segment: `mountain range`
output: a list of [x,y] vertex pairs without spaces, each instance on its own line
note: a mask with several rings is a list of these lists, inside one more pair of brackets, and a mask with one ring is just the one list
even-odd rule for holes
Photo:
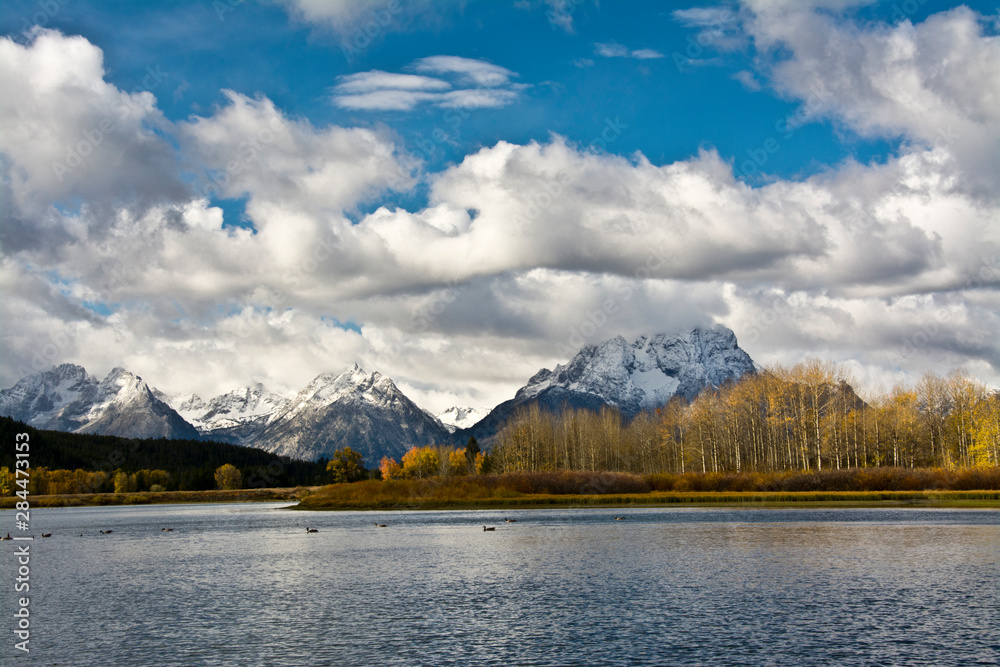
[[421,409],[386,376],[354,366],[342,373],[321,373],[292,399],[270,392],[261,383],[240,388],[205,401],[197,395],[168,396],[150,387],[139,377],[119,367],[99,381],[80,366],[66,364],[22,378],[14,387],[0,391],[0,413],[43,429],[137,437],[210,439],[256,447],[277,454],[310,461],[329,456],[346,445],[363,454],[367,466],[375,466],[384,455],[398,459],[413,445],[454,443],[460,446],[472,435],[486,445],[516,410],[535,404],[555,412],[567,406],[597,410],[606,405],[619,409],[626,417],[664,405],[676,394],[690,400],[706,387],[715,387],[754,371],[754,364],[728,328],[719,326],[640,338],[630,343],[620,336],[581,349],[568,363],[537,372],[513,397],[490,410],[454,407],[436,416]]
[[0,391],[0,415],[12,417],[40,429],[130,437],[183,439],[199,439],[199,431],[156,395],[141,378],[122,368],[114,368],[102,381],[88,374],[83,367],[64,363],[48,371],[27,376],[10,389]]

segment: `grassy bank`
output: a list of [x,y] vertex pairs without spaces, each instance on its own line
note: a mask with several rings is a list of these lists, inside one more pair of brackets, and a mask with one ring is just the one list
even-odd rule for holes
[[875,476],[860,472],[847,476],[840,471],[824,474],[746,475],[730,474],[643,476],[625,474],[565,472],[432,478],[424,480],[369,481],[323,487],[300,502],[299,509],[329,510],[352,509],[414,509],[620,505],[702,505],[706,504],[747,505],[819,504],[834,505],[900,504],[907,505],[1000,507],[1000,474],[995,470],[984,473],[958,475],[948,471],[926,471],[922,474],[884,469]]
[[[563,506],[720,505],[753,506],[849,506],[882,505],[953,507],[1000,507],[1000,468],[944,470],[936,469],[870,468],[851,470],[765,474],[751,473],[689,473],[681,475],[640,475],[604,472],[554,472],[429,478],[385,481],[375,480],[325,486],[260,489],[30,496],[32,507],[123,505],[163,503],[299,501],[299,508],[308,510],[487,508],[517,508]],[[13,508],[17,497],[0,498],[0,508]]]
[[[218,503],[298,501],[314,491],[317,487],[290,487],[286,488],[155,492],[46,495],[30,496],[29,501],[32,507],[58,507],[156,504],[185,503]],[[12,509],[19,499],[15,497],[0,498],[0,509]]]
[[306,498],[296,508],[306,510],[370,510],[523,508],[606,506],[747,506],[769,507],[775,506],[856,507],[890,505],[936,507],[1000,508],[1000,491],[944,491],[940,492],[832,492],[670,493],[654,492],[645,494],[581,495],[524,494],[510,497],[454,498],[412,497],[384,498],[359,502],[324,495]]

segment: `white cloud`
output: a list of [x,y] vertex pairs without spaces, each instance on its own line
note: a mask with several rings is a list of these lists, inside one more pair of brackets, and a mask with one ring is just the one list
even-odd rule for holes
[[390,73],[376,70],[339,77],[335,90],[340,94],[350,94],[367,93],[387,89],[403,91],[435,91],[448,90],[452,85],[445,81],[430,77],[407,74]]
[[631,56],[637,59],[659,59],[665,56],[661,53],[652,49],[640,49],[632,51]]
[[448,74],[452,73],[461,75],[458,81],[459,85],[470,86],[487,87],[491,88],[506,85],[510,79],[517,76],[514,72],[500,66],[479,60],[453,56],[432,56],[419,59],[412,64],[415,71],[442,74]]
[[[19,324],[5,333],[1,383],[8,387],[33,366],[75,360],[97,374],[123,364],[167,391],[211,394],[259,379],[280,391],[294,391],[316,374],[358,362],[393,376],[426,407],[497,403],[541,366],[565,360],[587,321],[595,326],[585,342],[719,321],[731,326],[757,361],[792,361],[812,353],[848,360],[872,379],[962,364],[988,381],[1000,382],[1000,226],[990,148],[997,141],[995,40],[966,9],[935,15],[919,25],[867,26],[791,6],[755,7],[746,28],[760,49],[756,78],[801,103],[808,118],[830,118],[861,134],[903,138],[898,154],[876,164],[838,164],[815,176],[750,187],[733,176],[738,168],[709,148],[687,159],[657,166],[639,153],[626,158],[584,149],[561,138],[521,145],[503,141],[481,148],[440,173],[420,174],[387,131],[320,125],[284,114],[270,99],[231,93],[213,113],[174,125],[164,121],[151,94],[126,94],[104,80],[100,50],[85,40],[45,32],[26,46],[0,41],[0,86],[17,92],[17,104],[4,95],[0,137],[5,179],[0,319]],[[384,94],[405,105],[406,95],[430,95],[412,104],[502,105],[519,95],[510,72],[500,85],[469,86],[497,66],[464,59],[423,61],[418,74],[364,72],[339,80],[341,97]],[[138,110],[90,156],[95,164],[61,183],[46,171],[67,142],[125,101]],[[343,215],[389,190],[411,188],[419,179],[429,187],[429,204],[413,210],[384,206],[352,223]],[[254,230],[223,228],[222,212],[203,197],[206,191],[245,199]],[[958,140],[934,143],[934,128],[943,123],[961,134]],[[173,160],[202,180],[182,185]],[[331,325],[332,318],[360,323],[361,334]],[[86,202],[71,211],[51,204],[73,196]],[[167,139],[144,131],[153,123]]]
[[560,29],[573,35],[575,31],[573,16],[576,6],[582,0],[545,0],[545,4],[550,8],[546,12],[546,18],[553,29]]
[[789,54],[776,57],[767,67],[772,85],[794,99],[802,100],[805,118],[834,118],[861,135],[872,137],[901,137],[925,146],[944,146],[956,159],[967,186],[994,192],[1000,172],[1000,37],[987,33],[982,18],[964,6],[931,16],[915,26],[905,19],[894,26],[854,24],[824,13],[814,12],[798,3],[751,3],[754,14],[746,26],[760,51]]
[[632,50],[622,45],[614,42],[608,43],[595,43],[595,53],[603,57],[614,58],[631,58],[643,60],[664,58],[663,54],[653,49],[640,49]]
[[761,90],[762,86],[753,73],[746,70],[742,70],[735,73],[732,78],[738,81],[748,90],[755,92]]
[[411,184],[409,172],[401,166],[395,143],[386,133],[366,129],[337,127],[315,128],[307,121],[286,118],[268,98],[253,99],[231,91],[225,91],[227,104],[210,117],[200,117],[181,125],[180,132],[187,154],[207,170],[204,193],[236,198],[249,195],[252,208],[257,202],[290,211],[297,210],[313,215],[335,215],[390,187],[400,188]]
[[439,78],[418,75],[390,73],[376,70],[339,77],[338,83],[333,89],[333,100],[336,105],[346,109],[367,110],[408,111],[424,103],[444,108],[495,108],[505,106],[517,100],[526,85],[510,83],[517,74],[505,68],[484,61],[453,56],[433,56],[417,60],[408,66],[410,70],[447,76],[454,80],[454,84]]
[[628,57],[630,53],[629,49],[622,45],[614,42],[609,43],[595,43],[595,54],[605,57]]
[[[103,53],[83,37],[68,37],[53,31],[35,30],[24,45],[0,36],[0,118],[0,150],[7,158],[0,163],[7,216],[7,241],[17,247],[33,244],[27,220],[38,220],[52,235],[41,236],[35,241],[56,240],[59,214],[52,205],[75,208],[77,202],[105,201],[117,198],[143,205],[184,196],[185,189],[176,172],[174,149],[155,133],[166,125],[151,90],[127,93],[104,81]],[[152,91],[166,75],[153,67],[147,81]]]

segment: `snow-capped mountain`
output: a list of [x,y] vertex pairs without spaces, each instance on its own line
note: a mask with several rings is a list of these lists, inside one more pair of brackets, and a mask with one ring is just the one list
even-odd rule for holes
[[248,443],[271,452],[296,458],[312,460],[330,456],[338,449],[348,446],[362,454],[367,467],[376,467],[383,456],[390,456],[398,460],[411,446],[450,442],[449,432],[432,416],[423,411],[397,388],[393,381],[377,372],[368,373],[356,365],[342,374],[325,373],[318,376],[283,409],[273,415],[259,434]]
[[753,361],[738,345],[732,330],[718,326],[666,335],[644,336],[630,343],[620,336],[582,349],[566,364],[539,371],[509,400],[491,410],[453,407],[436,416],[422,410],[400,391],[393,381],[377,372],[367,373],[356,365],[342,374],[321,373],[291,401],[275,394],[260,384],[244,387],[206,401],[195,395],[172,399],[178,410],[171,408],[162,394],[151,389],[138,376],[118,367],[100,382],[79,366],[65,364],[24,378],[13,387],[0,392],[0,413],[45,429],[135,437],[208,438],[258,447],[274,453],[302,459],[328,457],[346,445],[363,454],[367,466],[374,467],[384,455],[398,459],[413,445],[464,443],[470,434],[487,443],[518,407],[533,403],[555,412],[566,406],[596,410],[610,404],[627,416],[664,405],[676,394],[692,400],[705,386],[716,386],[755,371]]
[[457,430],[469,428],[484,418],[490,412],[490,408],[481,408],[461,407],[455,406],[433,416],[450,432],[455,432]]
[[242,387],[205,401],[195,394],[184,398],[174,399],[175,410],[205,436],[214,439],[240,443],[255,438],[272,417],[288,406],[290,400],[269,391],[260,382],[250,386]]
[[168,405],[157,397],[141,378],[121,368],[115,368],[102,380],[89,376],[84,368],[71,364],[63,364],[50,370],[25,377],[12,388],[0,391],[0,414],[14,418],[41,429],[141,438],[199,438],[199,433]]
[[539,371],[516,394],[514,398],[501,404],[469,431],[479,439],[492,437],[517,407],[534,402],[548,409],[557,411],[565,405],[581,408],[598,409],[604,405],[614,406],[627,416],[664,405],[676,394],[691,400],[706,386],[717,386],[755,371],[753,360],[739,347],[734,333],[726,327],[716,326],[708,329],[694,329],[673,334],[660,334],[649,337],[643,336],[630,343],[621,336],[582,348],[567,364]]

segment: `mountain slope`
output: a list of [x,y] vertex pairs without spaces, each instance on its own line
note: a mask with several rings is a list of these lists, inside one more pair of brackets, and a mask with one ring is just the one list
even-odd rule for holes
[[262,430],[276,414],[285,409],[290,404],[290,400],[269,391],[260,382],[250,386],[242,387],[205,401],[196,395],[192,395],[181,401],[175,401],[177,412],[198,429],[203,436],[217,440],[236,443],[248,442],[256,439]]
[[390,379],[377,372],[369,374],[356,366],[338,375],[327,373],[319,375],[282,410],[275,414],[267,425],[250,444],[280,455],[309,460],[330,456],[338,449],[348,446],[362,454],[367,467],[375,467],[384,455],[399,459],[411,446],[449,442],[449,434],[435,418],[427,414],[402,393]]
[[595,410],[605,405],[613,406],[629,417],[643,410],[654,409],[665,404],[676,394],[690,400],[708,385],[715,387],[754,371],[753,360],[738,346],[734,332],[724,327],[717,326],[707,329],[694,329],[670,335],[643,336],[630,344],[621,336],[582,348],[566,365],[559,365],[553,370],[541,369],[516,393],[514,398],[501,404],[467,432],[478,439],[489,440],[517,408],[535,403],[549,410],[558,411],[565,406]]
[[199,438],[198,431],[155,395],[141,378],[121,368],[115,368],[101,381],[87,374],[84,368],[70,364],[64,364],[47,371],[25,377],[12,388],[0,391],[0,415],[8,416],[42,429],[137,438]]
[[490,408],[480,408],[462,407],[454,406],[434,416],[450,432],[471,427],[489,414]]

